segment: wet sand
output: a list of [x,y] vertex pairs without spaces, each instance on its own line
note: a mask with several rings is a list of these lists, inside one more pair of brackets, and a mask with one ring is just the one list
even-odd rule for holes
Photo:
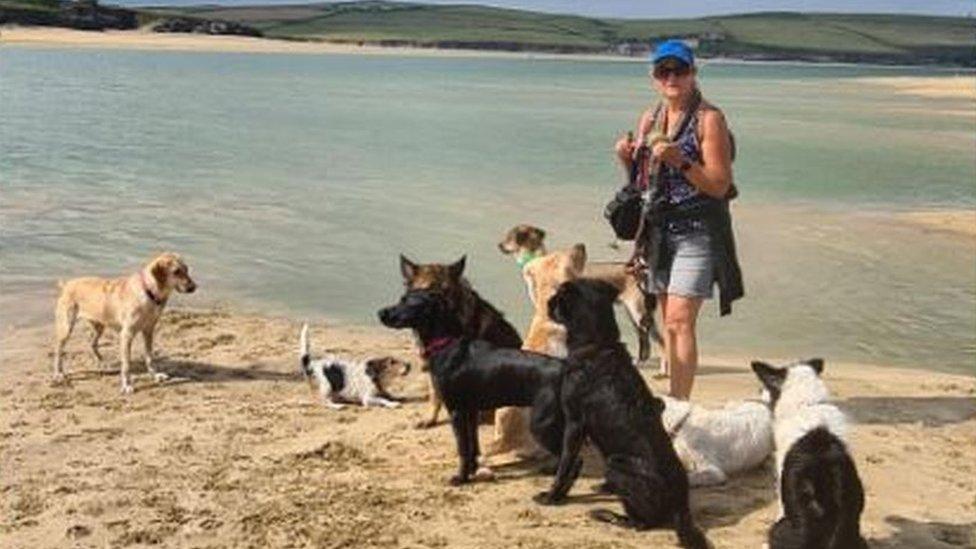
[[858,82],[874,85],[887,87],[896,93],[931,98],[948,98],[976,100],[976,75],[970,73],[965,75],[918,77],[911,76],[877,77],[857,78]]
[[902,214],[902,219],[924,228],[976,238],[976,210],[960,210],[958,211],[921,211]]
[[[379,547],[588,548],[676,546],[672,531],[633,532],[593,522],[586,512],[600,507],[621,510],[614,498],[593,493],[600,467],[590,462],[565,506],[541,508],[530,499],[551,480],[532,466],[504,460],[496,480],[455,488],[446,484],[455,467],[454,441],[446,424],[422,431],[413,426],[426,414],[424,374],[416,369],[392,388],[410,400],[401,409],[327,409],[316,402],[297,372],[297,320],[231,314],[225,311],[176,311],[166,313],[156,337],[160,366],[174,378],[157,386],[142,373],[131,396],[119,395],[114,336],[103,338],[104,370],[96,367],[87,351],[87,329],[80,325],[68,348],[69,386],[50,385],[50,326],[9,330],[3,334],[0,398],[0,546],[26,548],[64,546],[93,547]],[[825,377],[837,403],[853,421],[851,445],[868,496],[862,526],[873,547],[911,549],[973,547],[976,510],[976,381],[972,377],[877,366],[827,363]],[[773,474],[769,465],[717,487],[692,491],[693,513],[717,548],[758,548],[777,513]],[[359,356],[392,354],[416,362],[410,335],[381,329],[315,325],[312,334],[314,352],[339,352]],[[694,397],[706,405],[755,396],[758,386],[746,359],[704,358]],[[657,393],[665,389],[662,381],[649,381]],[[484,426],[481,439],[487,442],[491,428]]]

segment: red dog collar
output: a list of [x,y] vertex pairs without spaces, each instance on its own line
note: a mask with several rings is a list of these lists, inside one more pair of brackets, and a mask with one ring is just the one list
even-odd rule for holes
[[446,337],[439,337],[432,340],[425,346],[421,354],[422,358],[429,359],[434,354],[440,352],[456,340],[456,338]]

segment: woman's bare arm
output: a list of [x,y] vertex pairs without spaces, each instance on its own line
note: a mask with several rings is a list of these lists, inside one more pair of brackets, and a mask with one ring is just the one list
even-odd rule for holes
[[693,163],[685,173],[686,178],[700,191],[715,198],[724,198],[733,182],[730,134],[723,115],[719,110],[706,109],[701,111],[701,163]]

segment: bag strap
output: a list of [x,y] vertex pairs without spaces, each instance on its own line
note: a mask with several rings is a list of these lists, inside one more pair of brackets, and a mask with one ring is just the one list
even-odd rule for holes
[[[692,120],[696,118],[697,111],[699,110],[703,101],[701,92],[697,89],[695,89],[690,102],[689,107],[681,119],[680,123],[674,132],[668,132],[667,137],[672,140],[676,137],[684,133],[687,129]],[[659,103],[658,107],[658,111],[662,110],[663,103]],[[654,127],[652,123],[652,128]]]

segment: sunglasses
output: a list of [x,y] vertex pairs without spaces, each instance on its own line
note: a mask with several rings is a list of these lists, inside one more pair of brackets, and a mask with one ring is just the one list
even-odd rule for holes
[[666,79],[670,76],[673,75],[677,77],[684,77],[691,73],[691,66],[684,64],[679,64],[677,65],[662,65],[654,67],[652,74],[654,78],[662,80]]

